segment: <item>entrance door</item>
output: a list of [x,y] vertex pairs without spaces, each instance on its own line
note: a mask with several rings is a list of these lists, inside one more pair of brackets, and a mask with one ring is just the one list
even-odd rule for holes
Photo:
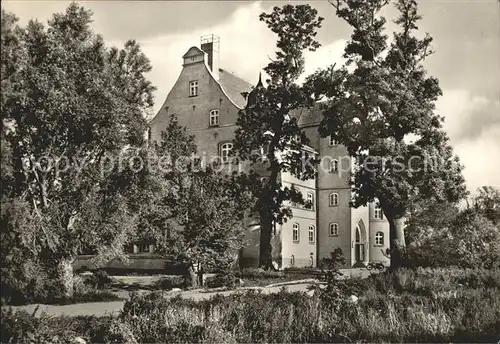
[[356,262],[362,262],[365,260],[365,256],[364,255],[365,249],[364,244],[356,243],[355,246],[355,256]]
[[361,230],[360,230],[359,226],[356,227],[355,240],[355,258],[356,262],[364,262],[365,258],[365,244],[361,234]]

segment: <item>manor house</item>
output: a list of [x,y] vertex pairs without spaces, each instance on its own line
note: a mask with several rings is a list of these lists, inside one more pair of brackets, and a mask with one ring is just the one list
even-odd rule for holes
[[[307,109],[303,108],[290,115],[295,117],[310,141],[309,146],[304,148],[319,155],[323,162],[323,168],[319,168],[316,179],[304,181],[298,180],[288,173],[281,174],[283,184],[292,184],[302,192],[305,199],[311,202],[312,206],[303,207],[291,204],[294,216],[281,226],[277,225],[273,241],[273,257],[280,268],[316,266],[319,259],[329,257],[334,248],[340,247],[347,262],[346,267],[359,266],[370,261],[379,261],[388,264],[388,258],[383,254],[389,246],[389,225],[380,209],[373,204],[355,209],[350,207],[351,191],[348,183],[353,162],[347,155],[347,149],[330,138],[321,138],[318,132],[318,128],[322,115],[318,108]],[[149,141],[161,143],[161,133],[166,127],[171,115],[175,115],[179,124],[186,127],[190,134],[194,135],[199,154],[208,157],[219,157],[224,163],[231,164],[229,157],[232,149],[238,111],[244,109],[253,87],[250,83],[219,66],[219,38],[213,35],[202,37],[200,47],[192,46],[182,57],[182,71],[157,114],[150,123]],[[248,220],[248,245],[242,252],[240,259],[248,266],[255,266],[258,262],[259,224]]]

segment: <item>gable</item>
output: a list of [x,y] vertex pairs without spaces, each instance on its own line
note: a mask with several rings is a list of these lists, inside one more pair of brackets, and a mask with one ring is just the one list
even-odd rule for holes
[[183,58],[194,57],[201,55],[203,56],[205,53],[200,49],[194,46],[193,46],[182,56]]
[[205,60],[205,54],[203,51],[196,47],[191,47],[186,54],[183,55],[184,66],[197,63],[204,62]]

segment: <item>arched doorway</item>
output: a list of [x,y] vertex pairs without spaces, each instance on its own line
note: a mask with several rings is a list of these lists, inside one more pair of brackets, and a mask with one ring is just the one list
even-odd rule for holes
[[357,225],[355,231],[355,244],[354,246],[355,250],[354,254],[355,260],[355,264],[360,263],[362,263],[366,261],[366,230],[364,224],[362,220],[360,220]]

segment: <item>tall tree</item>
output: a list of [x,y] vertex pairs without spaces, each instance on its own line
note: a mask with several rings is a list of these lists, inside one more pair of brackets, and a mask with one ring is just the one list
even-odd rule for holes
[[213,269],[227,272],[238,251],[243,246],[244,214],[250,200],[249,195],[235,183],[234,177],[215,171],[209,166],[204,166],[195,155],[197,149],[192,136],[188,135],[186,129],[179,126],[174,116],[162,133],[162,143],[154,148],[155,152],[148,172],[160,185],[148,195],[156,200],[148,203],[148,207],[141,212],[140,227],[140,236],[155,240],[157,253],[161,254],[170,262],[187,268],[190,273],[193,285],[197,284],[199,276],[208,269]]
[[254,153],[264,148],[267,167],[264,180],[261,175],[251,173],[242,176],[252,188],[257,200],[254,210],[259,216],[261,225],[260,240],[260,266],[266,268],[272,267],[272,251],[271,242],[273,223],[282,223],[291,213],[290,209],[283,206],[283,201],[292,200],[303,204],[302,196],[295,188],[283,187],[280,177],[282,172],[290,172],[300,178],[305,179],[311,178],[314,172],[310,164],[301,169],[303,156],[302,145],[308,143],[307,138],[300,128],[296,119],[289,116],[292,110],[312,104],[312,99],[301,86],[297,85],[297,80],[304,70],[303,50],[315,51],[320,45],[315,39],[316,31],[321,25],[323,18],[317,16],[317,11],[308,5],[286,5],[282,7],[274,7],[272,13],[262,13],[259,18],[278,36],[276,57],[264,69],[269,76],[266,88],[260,82],[248,97],[248,103],[245,109],[239,113],[237,121],[238,128],[235,135],[235,149],[239,157],[250,162],[254,168],[262,162],[260,155]]
[[324,107],[324,117],[319,130],[322,137],[330,135],[346,147],[350,156],[355,158],[357,165],[352,174],[353,206],[357,208],[377,199],[390,224],[391,268],[397,268],[402,265],[405,252],[404,220],[410,205],[420,199],[427,199],[431,201],[455,201],[464,196],[465,188],[458,158],[453,155],[447,136],[442,129],[442,119],[435,111],[435,102],[442,93],[436,78],[427,75],[422,62],[432,54],[431,46],[432,38],[428,35],[420,39],[417,33],[420,16],[417,11],[417,2],[413,0],[399,0],[394,4],[400,14],[395,21],[401,29],[394,33],[391,44],[383,31],[386,21],[378,13],[390,1],[331,0],[337,15],[348,23],[353,29],[353,33],[345,48],[346,65],[336,71],[332,68],[318,72],[306,81],[315,91],[316,97],[325,97],[328,101]]
[[51,259],[58,269],[67,297],[72,295],[72,260],[88,244],[111,247],[119,252],[127,232],[133,228],[134,214],[130,213],[121,191],[110,189],[110,181],[103,176],[103,166],[119,153],[126,145],[137,146],[142,144],[147,124],[143,116],[153,105],[152,92],[154,88],[146,77],[152,66],[135,41],[128,41],[123,49],[107,49],[102,38],[90,29],[92,13],[72,3],[64,13],[55,14],[46,27],[36,21],[30,21],[25,29],[17,28],[13,16],[2,15],[2,86],[3,92],[1,113],[5,138],[11,147],[14,184],[11,198],[29,204],[29,212],[33,217],[31,236],[35,241],[21,240],[43,256]]

